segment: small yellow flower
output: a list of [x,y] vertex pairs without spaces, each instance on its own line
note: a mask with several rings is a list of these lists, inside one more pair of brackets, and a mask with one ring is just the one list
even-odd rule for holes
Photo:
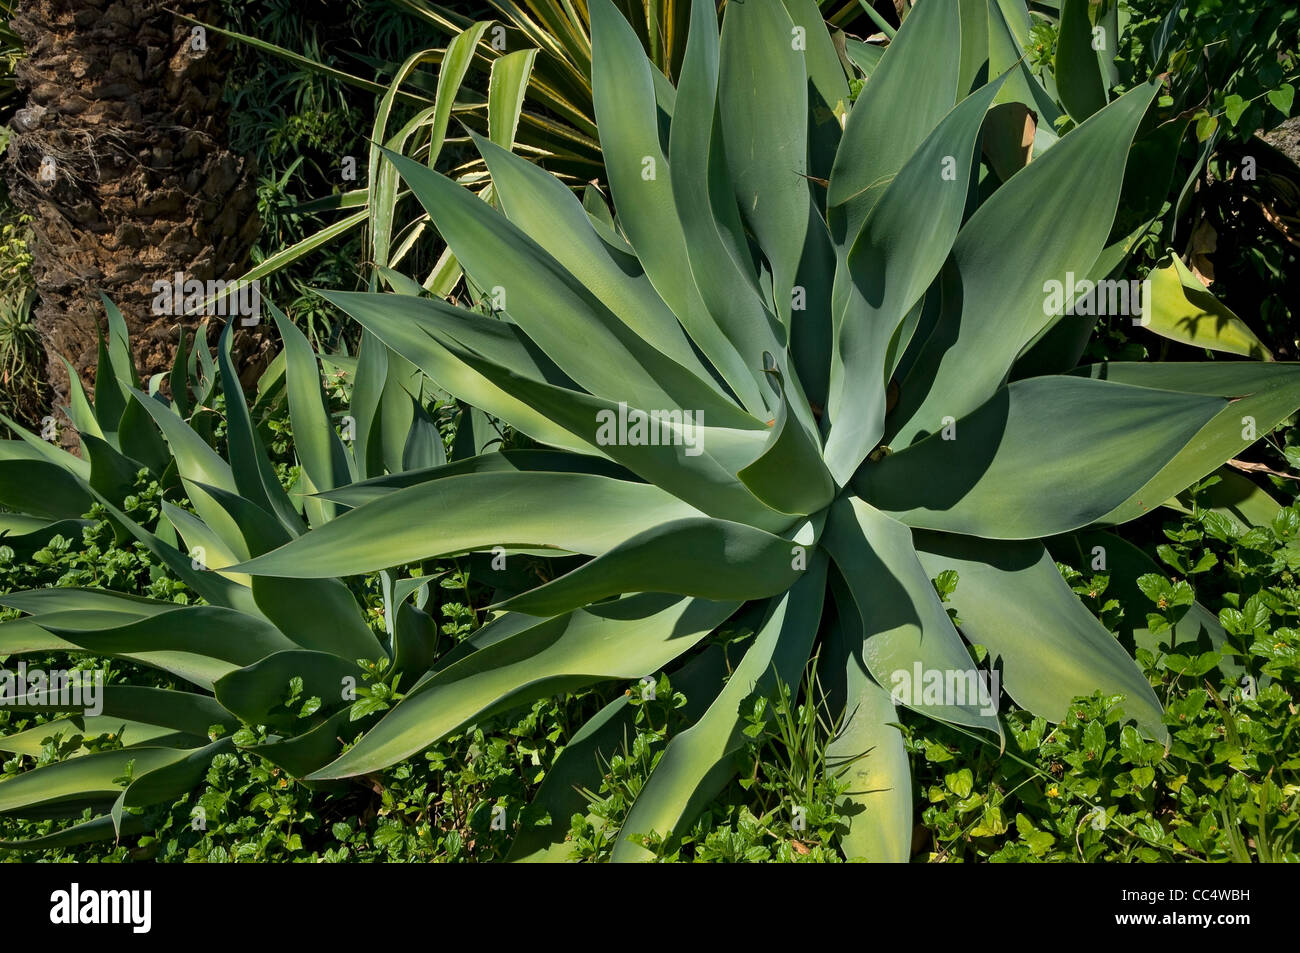
[[1055,798],[1059,796],[1059,788],[1054,785],[1048,788],[1047,793],[1048,797]]

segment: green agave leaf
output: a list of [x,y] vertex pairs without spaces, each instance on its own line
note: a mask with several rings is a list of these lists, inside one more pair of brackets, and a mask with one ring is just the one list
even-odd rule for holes
[[226,572],[222,570],[247,559],[250,555],[243,546],[239,552],[229,547],[220,535],[214,532],[198,517],[163,500],[162,509],[163,515],[175,528],[183,540],[192,560],[199,563],[206,569],[214,571],[234,583],[246,587],[251,585],[251,578],[245,574]]
[[[402,592],[399,584],[399,602],[393,632],[393,666],[397,672],[424,673],[434,664],[439,637],[438,628],[429,612],[417,608],[406,601],[407,593]],[[413,592],[421,588],[412,580],[404,580],[409,585],[414,586]]]
[[763,414],[767,405],[758,383],[761,353],[742,354],[713,319],[694,282],[681,280],[693,272],[668,162],[661,144],[653,67],[647,61],[634,31],[608,0],[593,0],[589,3],[593,49],[592,77],[595,112],[600,129],[607,175],[619,217],[619,223],[657,292],[750,414]]
[[117,451],[108,443],[90,433],[81,433],[82,455],[91,461],[90,487],[111,498],[121,500],[131,493],[137,473],[141,468],[138,462],[132,461]]
[[1055,76],[1061,100],[1073,119],[1081,123],[1107,104],[1106,83],[1094,48],[1093,27],[1089,18],[1089,0],[1062,0],[1055,65]]
[[755,638],[724,687],[699,721],[672,738],[638,795],[626,819],[610,859],[619,862],[654,859],[652,853],[629,839],[629,835],[656,832],[667,837],[678,832],[715,796],[735,772],[732,756],[744,746],[744,719],[755,698],[772,696],[778,683],[797,684],[809,656],[820,621],[824,600],[827,562],[823,553],[816,553],[803,576],[780,599],[772,599]]
[[570,573],[500,604],[497,608],[539,616],[554,616],[625,592],[664,592],[719,600],[764,598],[784,592],[805,570],[808,560],[806,547],[743,524],[697,517],[665,523],[634,536]]
[[[969,186],[972,159],[986,112],[1003,83],[1005,75],[963,100],[936,125],[868,214],[847,260],[852,285],[835,324],[835,350],[830,372],[829,423],[825,455],[836,481],[843,486],[877,443],[884,432],[887,382],[909,341],[895,337],[900,325],[940,272],[960,228]],[[925,230],[915,227],[919,220],[930,224]]]
[[1149,299],[1141,321],[1142,326],[1165,338],[1198,347],[1272,361],[1271,353],[1243,321],[1209,292],[1177,255],[1173,255],[1168,265],[1153,269],[1149,276]]
[[199,570],[194,567],[192,558],[141,527],[103,497],[99,495],[99,501],[111,515],[115,523],[123,528],[143,545],[179,579],[211,604],[256,613],[251,594],[248,589],[216,573]]
[[[33,728],[0,737],[0,750],[36,758],[40,757],[51,737],[60,736],[65,741],[77,735],[92,739],[102,735],[111,735],[126,748],[144,745],[179,748],[193,748],[207,743],[207,736],[183,733],[167,727],[141,721],[104,715],[77,715],[53,719]],[[89,753],[83,746],[68,757],[79,757]]]
[[872,504],[910,526],[999,539],[1030,539],[1073,530],[1092,523],[1119,506],[1177,456],[1224,407],[1223,399],[1112,383],[1110,387],[1082,386],[1083,377],[1042,377],[1011,383],[975,412],[903,449],[861,469],[855,485]]
[[[574,845],[566,840],[571,817],[587,812],[589,803],[582,791],[598,789],[603,775],[603,764],[607,764],[635,730],[634,719],[637,709],[631,706],[628,697],[619,697],[607,705],[585,723],[566,743],[548,771],[529,808],[530,812],[544,812],[552,819],[549,824],[523,828],[513,839],[507,861],[528,863],[546,863],[568,861]],[[719,665],[718,682],[725,674],[723,667]]]
[[718,119],[724,141],[726,165],[737,204],[772,272],[772,294],[779,312],[789,323],[792,292],[812,216],[812,195],[808,172],[808,82],[803,51],[797,47],[794,24],[781,3],[728,4],[722,28],[718,83]]
[[[210,726],[219,725],[234,728],[238,721],[214,699],[194,693],[134,685],[103,685],[96,698],[102,708],[100,719],[122,719],[164,728],[171,731],[206,739]],[[56,706],[37,706],[13,700],[6,705],[14,710],[48,712],[66,710]]]
[[[1046,291],[1052,281],[1064,282],[1071,271],[1084,274],[1098,259],[1113,225],[1128,151],[1116,144],[1129,144],[1157,89],[1148,83],[1124,95],[1076,129],[995,192],[965,223],[952,250],[961,278],[963,301],[960,313],[945,311],[903,384],[888,443],[896,448],[908,445],[919,431],[932,429],[943,416],[960,417],[986,401],[1005,378],[1018,353],[1052,320]],[[1069,187],[1068,183],[1087,183],[1087,190]]]
[[[517,367],[555,368],[551,361],[527,346],[516,326],[501,321],[490,327],[480,315],[472,319],[456,308],[443,322],[436,318],[451,305],[439,305],[432,299],[419,299],[399,296],[325,292],[321,295],[345,311],[383,344],[461,398],[503,420],[542,443],[581,453],[592,453],[590,445],[549,420],[540,413],[457,358],[433,336],[446,324],[464,322],[461,335],[475,334],[470,340],[482,345],[494,339],[511,349],[510,353],[527,357],[529,364],[511,365]],[[368,473],[376,477],[383,470],[380,460],[368,464]],[[377,447],[358,443],[358,452],[364,449],[369,457],[375,457]]]
[[[755,421],[686,368],[658,352],[614,316],[586,288],[528,236],[464,188],[404,157],[389,154],[474,282],[490,293],[494,306],[502,308],[546,354],[574,380],[591,393],[645,408],[703,409],[719,424],[741,427],[753,425]],[[593,349],[603,356],[598,362],[591,359]]]
[[223,737],[197,750],[180,752],[182,757],[174,761],[168,762],[141,773],[137,764],[131,783],[126,786],[114,808],[114,819],[120,833],[121,826],[129,815],[123,809],[134,807],[144,807],[174,800],[191,791],[198,785],[210,768],[212,760],[216,755],[233,750],[234,746],[231,737]]
[[[223,330],[219,342],[217,360],[226,401],[226,412],[230,465],[233,477],[240,494],[276,517],[287,532],[295,536],[302,531],[302,523],[277,478],[251,418],[231,356],[234,321],[230,320]],[[288,348],[281,352],[287,354]]]
[[[471,63],[477,46],[483,34],[491,24],[487,21],[481,21],[454,35],[447,47],[439,70],[429,152],[429,166],[433,166],[441,152],[449,124],[455,98]],[[489,110],[490,114],[500,114],[500,110]]]
[[102,292],[99,297],[105,309],[108,326],[107,342],[109,357],[109,364],[114,376],[122,385],[125,390],[139,388],[140,383],[129,347],[129,332],[124,318],[117,306]]
[[352,507],[357,507],[388,495],[396,490],[447,477],[484,472],[549,472],[584,473],[637,482],[630,471],[602,458],[547,449],[524,449],[485,452],[437,467],[388,474],[333,490],[322,492],[322,496]]
[[273,724],[288,718],[283,711],[273,714],[273,710],[279,708],[288,694],[291,678],[300,677],[303,683],[301,700],[319,696],[327,712],[343,703],[345,679],[351,678],[353,687],[361,683],[363,673],[355,661],[317,651],[293,649],[277,652],[222,677],[215,683],[214,690],[217,699],[223,707],[248,724]]
[[[990,127],[991,144],[986,141],[986,151],[995,170],[1004,181],[1021,168],[1024,162],[1020,155],[1024,131],[1025,112],[1006,108],[1012,104],[1019,104],[1038,118],[1033,133],[1032,159],[1040,156],[1058,141],[1058,123],[1064,113],[1054,97],[1050,95],[1026,62],[1031,19],[1027,6],[1020,0],[987,0],[987,31],[990,75],[998,75],[1009,69],[1014,69],[1011,79],[998,98],[999,106],[993,110]],[[1008,149],[1017,152],[1014,161],[1007,163]]]
[[[1202,507],[1229,517],[1244,531],[1254,527],[1268,526],[1284,505],[1244,474],[1225,464],[1213,472],[1220,482],[1200,493]],[[1166,501],[1165,506],[1178,512],[1188,514],[1193,512],[1191,493],[1185,490],[1174,499]]]
[[[769,529],[787,526],[790,518],[767,507],[734,478],[737,470],[757,458],[770,435],[760,423],[757,429],[736,429],[714,426],[699,417],[679,423],[660,414],[657,437],[651,438],[649,430],[654,419],[644,411],[522,377],[507,368],[482,359],[471,350],[444,341],[456,357],[587,442],[589,447],[716,518],[731,519]],[[636,419],[642,420],[646,433],[636,437]]]
[[1071,591],[1042,544],[1036,541],[1006,542],[936,534],[917,534],[918,552],[928,574],[935,576],[949,568],[958,571],[958,586],[949,599],[956,609],[963,635],[971,642],[985,645],[996,669],[1000,664],[1005,691],[1018,705],[1055,723],[1064,720],[1073,697],[1090,695],[1100,689],[1107,695],[1124,694],[1123,709],[1149,737],[1167,741],[1162,707],[1141,669]]
[[[293,429],[295,452],[313,486],[323,489],[349,484],[353,478],[345,449],[331,421],[315,354],[306,338],[286,316],[273,306],[269,307],[282,340],[286,356],[286,374],[289,410]],[[332,519],[336,514],[336,507],[327,501],[306,508],[309,516],[315,516],[320,521]]]
[[109,629],[143,620],[176,609],[176,605],[143,597],[96,589],[61,587],[0,594],[0,604],[29,614],[58,619],[79,632]]
[[162,432],[174,456],[179,473],[185,479],[212,486],[234,493],[239,490],[230,467],[206,442],[203,438],[162,403],[138,390],[132,390],[132,395]]
[[[1113,533],[1093,530],[1048,541],[1054,553],[1083,567],[1098,566],[1109,575],[1105,598],[1116,598],[1126,610],[1118,625],[1120,637],[1136,647],[1160,654],[1219,651],[1231,654],[1233,650],[1217,616],[1198,602],[1194,602],[1171,629],[1155,634],[1144,624],[1152,603],[1138,587],[1137,580],[1145,574],[1167,572],[1140,548]],[[1218,667],[1226,675],[1244,674],[1244,667],[1226,656]]]
[[961,33],[956,2],[921,4],[915,7],[885,51],[849,115],[830,178],[826,204],[833,210],[832,231],[844,249],[851,247],[867,214],[912,154],[957,102],[961,56]]
[[[1116,273],[1128,258],[1135,244],[1148,229],[1150,223],[1143,223],[1137,230],[1104,248],[1084,280],[1076,284],[1075,294],[1064,310],[1071,313],[1079,302],[1091,300],[1091,306],[1078,308],[1095,313],[1085,314],[1063,313],[1042,330],[1022,351],[1014,364],[1010,377],[1015,379],[1069,372],[1078,366],[1099,320],[1098,306],[1103,299],[1110,311],[1109,294],[1099,295],[1095,293],[1098,282]],[[1130,171],[1138,151],[1136,147],[1130,153]],[[1078,290],[1095,289],[1091,295],[1079,295]]]
[[[703,515],[657,487],[586,474],[485,472],[451,477],[400,490],[350,512],[281,548],[235,568],[252,574],[312,578],[354,575],[429,558],[500,546],[546,547],[562,552],[599,555],[638,533],[676,519]],[[491,515],[504,510],[517,514],[508,529],[498,528]],[[430,534],[425,523],[430,511],[440,514],[436,534]]]
[[845,45],[845,54],[853,64],[862,72],[865,77],[870,78],[879,64],[885,51],[884,47],[843,35],[842,40]]
[[471,134],[485,161],[507,218],[531,237],[624,324],[657,349],[707,383],[713,381],[708,370],[700,362],[675,316],[655,291],[634,255],[611,247],[597,232],[586,212],[570,190],[555,177],[535,164]]
[[[762,354],[783,354],[785,335],[780,332],[770,301],[765,301],[756,279],[754,264],[729,174],[718,100],[719,70],[719,35],[715,10],[704,2],[691,4],[692,22],[679,84],[681,104],[674,114],[669,147],[671,185],[694,282],[726,344],[721,344],[728,361],[732,353],[741,357],[751,378],[762,365]],[[772,398],[760,385],[758,395],[765,409]],[[720,357],[710,351],[716,364]]]
[[1106,524],[1117,524],[1129,521],[1163,503],[1245,449],[1300,407],[1300,364],[1229,362],[1199,363],[1132,363],[1118,362],[1078,369],[1075,373],[1113,382],[1194,394],[1209,394],[1234,399],[1188,441],[1183,448],[1143,485],[1094,521]]
[[380,659],[387,656],[376,637],[362,617],[362,610],[347,585],[335,578],[292,579],[261,575],[253,578],[252,591],[259,610],[288,638],[303,648],[351,659]]
[[[620,696],[587,721],[566,743],[548,771],[530,806],[530,811],[545,812],[552,819],[549,824],[522,828],[512,842],[507,860],[517,862],[552,862],[568,860],[573,845],[565,841],[572,815],[588,811],[590,805],[583,791],[598,789],[606,766],[615,754],[625,751],[627,739],[632,735],[636,709],[626,696]],[[727,674],[725,654],[720,646],[711,644],[670,675],[672,689],[686,695],[686,703],[679,711],[684,720],[693,721],[703,714]]]
[[990,77],[989,61],[990,57],[989,19],[988,0],[958,0],[961,48],[958,88],[958,96],[964,96],[985,84]]
[[[79,435],[91,435],[104,441],[105,433],[101,426],[74,365],[65,358],[60,358],[68,375],[69,383],[69,405],[65,408],[69,418]],[[117,420],[113,419],[112,430],[116,438]]]
[[756,460],[738,471],[738,477],[751,493],[770,508],[785,513],[803,515],[820,512],[835,496],[835,484],[823,461],[818,443],[793,417],[789,402],[783,399],[769,445]]
[[382,392],[387,379],[388,347],[377,336],[363,325],[362,338],[359,346],[357,375],[354,380],[349,411],[355,422],[355,433],[351,451],[360,479],[383,475],[382,442],[377,419],[381,411]]
[[91,753],[80,757],[39,767],[11,778],[0,784],[0,813],[26,817],[77,815],[85,807],[107,807],[118,797],[123,785],[116,780],[126,775],[129,763],[136,777],[184,759],[189,754],[185,749],[155,748],[144,747]]
[[735,610],[739,604],[656,596],[634,596],[536,623],[520,633],[484,647],[431,676],[410,691],[365,737],[338,759],[310,776],[308,780],[348,777],[373,771],[416,753],[467,722],[544,697],[611,679],[634,678],[657,670],[695,645]]
[[[824,544],[848,587],[859,618],[850,624],[862,627],[862,659],[873,678],[880,684],[894,686],[897,672],[911,676],[917,664],[926,672],[961,673],[965,679],[978,677],[970,655],[958,635],[914,549],[910,530],[856,497],[843,497],[830,507]],[[995,731],[1001,739],[1001,727],[995,713],[984,710],[977,699],[931,705],[904,698],[901,702],[932,718]]]
[[125,815],[116,827],[112,816],[106,814],[44,836],[18,841],[0,841],[0,847],[30,851],[40,851],[83,844],[115,837],[145,833],[154,829],[156,821],[144,815]]
[[846,607],[828,637],[827,684],[837,683],[844,703],[844,720],[827,746],[827,771],[849,784],[840,805],[849,825],[839,844],[847,859],[862,858],[871,862],[906,863],[911,855],[913,807],[910,766],[901,731],[897,726],[899,719],[890,694],[873,681],[861,658],[863,635],[857,611],[842,584],[834,587],[836,604]]
[[37,652],[62,651],[79,651],[78,647],[72,643],[48,632],[27,618],[20,618],[0,623],[0,655],[19,655]]
[[24,555],[30,554],[46,546],[54,536],[59,535],[66,539],[80,539],[83,530],[93,525],[91,521],[74,519],[49,520],[45,518],[13,513],[0,514],[0,545],[5,545]]
[[0,504],[15,510],[53,520],[74,519],[82,516],[90,510],[92,501],[85,485],[77,477],[58,466],[42,460],[26,459],[0,459]]
[[85,482],[90,478],[90,466],[88,462],[62,449],[32,433],[7,416],[0,414],[0,418],[12,433],[17,434],[20,439],[0,441],[0,460],[26,459],[31,460],[44,460],[71,473]]
[[379,720],[375,715],[352,722],[350,708],[345,708],[332,715],[320,724],[305,733],[249,746],[245,749],[265,758],[298,778],[302,778],[338,757],[343,745],[340,739],[353,740]]
[[107,628],[91,622],[96,627],[90,629],[80,616],[100,617],[100,612],[53,611],[34,616],[32,622],[86,651],[98,654],[121,655],[164,670],[210,690],[214,682],[235,668],[247,665],[271,653],[297,647],[264,620],[217,606],[182,607]]
[[447,460],[442,437],[435,422],[415,398],[411,398],[412,404],[412,421],[403,452],[402,463],[403,470],[434,467],[445,464]]
[[[829,28],[815,0],[783,0],[786,11],[794,26],[802,30],[799,38],[804,48],[802,52],[808,81],[808,110],[812,120],[809,130],[810,150],[810,173],[821,178],[829,178],[834,156],[842,135],[842,128],[837,117],[849,107],[850,92],[845,64],[841,60]],[[791,43],[795,37],[788,37],[785,42]]]

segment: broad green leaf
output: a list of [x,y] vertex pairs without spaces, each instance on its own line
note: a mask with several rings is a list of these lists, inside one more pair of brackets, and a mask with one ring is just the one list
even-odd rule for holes
[[379,659],[385,656],[384,650],[362,616],[362,609],[346,584],[334,578],[298,579],[259,576],[252,579],[252,591],[259,610],[288,638],[304,648],[335,655],[348,659]]
[[[451,477],[403,489],[347,513],[279,549],[237,567],[252,574],[310,578],[355,575],[430,558],[501,546],[546,547],[562,553],[600,554],[639,533],[672,520],[702,515],[696,510],[654,486],[583,474],[487,472]],[[504,509],[516,515],[508,528],[501,528],[491,516]]]
[[107,806],[117,798],[124,786],[116,780],[124,776],[130,762],[135,777],[185,758],[186,750],[146,747],[98,752],[31,770],[0,783],[0,813],[22,816],[56,816],[60,813],[76,816],[84,806]]
[[501,604],[498,608],[540,616],[554,616],[625,592],[664,592],[719,600],[764,598],[785,592],[804,571],[810,557],[806,547],[743,524],[697,517],[662,524],[631,538],[567,574]]
[[1134,544],[1110,532],[1091,530],[1068,537],[1059,537],[1049,542],[1057,558],[1070,561],[1088,571],[1106,573],[1108,582],[1103,598],[1116,599],[1125,610],[1117,625],[1118,634],[1125,643],[1151,652],[1156,655],[1176,653],[1193,654],[1214,650],[1226,653],[1219,667],[1227,675],[1240,675],[1245,670],[1231,658],[1232,648],[1216,614],[1195,601],[1170,629],[1155,633],[1147,625],[1147,614],[1155,607],[1140,589],[1137,580],[1147,574],[1168,572],[1167,568],[1160,565]]
[[[910,530],[856,497],[844,497],[831,506],[826,528],[825,545],[851,593],[863,635],[862,659],[877,684],[893,687],[900,677],[912,678],[914,668],[960,675],[964,683],[979,678],[971,658],[949,618],[915,552]],[[910,696],[899,701],[931,718],[992,730],[1001,737],[1001,728],[995,713],[984,710],[979,698],[949,698],[938,704],[926,704],[923,699]]]
[[1135,518],[1152,509],[1210,473],[1277,426],[1300,407],[1300,364],[1237,362],[1191,363],[1136,363],[1114,362],[1082,369],[1077,372],[1113,382],[1192,394],[1213,394],[1231,401],[1149,480],[1095,522],[1117,525]]
[[772,271],[773,293],[780,314],[789,322],[791,297],[811,218],[812,196],[808,172],[808,82],[803,50],[798,48],[793,23],[780,3],[728,4],[722,28],[718,82],[718,118],[725,144],[726,167],[739,209]]
[[798,684],[817,632],[823,609],[827,563],[824,554],[817,553],[804,574],[783,597],[772,599],[755,637],[719,695],[696,724],[672,737],[629,811],[610,859],[616,862],[654,859],[649,851],[628,839],[629,834],[675,835],[720,791],[736,768],[731,758],[745,745],[744,722],[755,698],[773,696],[779,683],[788,686]]
[[[182,757],[164,762],[142,772],[138,764],[132,767],[132,782],[124,789],[119,802],[122,808],[143,807],[174,800],[191,791],[202,781],[216,755],[233,750],[234,745],[230,736],[215,740],[201,749],[180,752]],[[123,821],[131,815],[124,811],[114,816],[120,832]]]
[[1168,266],[1155,268],[1150,272],[1148,297],[1140,325],[1160,336],[1194,346],[1271,361],[1272,355],[1259,339],[1241,319],[1209,292],[1177,255],[1173,255]]
[[[294,448],[303,469],[315,488],[324,489],[345,485],[352,480],[346,452],[331,420],[315,354],[306,338],[283,313],[271,306],[271,311],[285,348],[288,403],[294,436]],[[336,512],[334,505],[324,501],[308,509],[308,513],[324,520],[332,519]]]
[[[1244,530],[1269,525],[1284,505],[1240,471],[1226,465],[1217,469],[1214,473],[1219,482],[1199,494],[1201,508],[1228,516]],[[1179,512],[1189,514],[1193,512],[1191,493],[1185,490],[1175,498],[1164,502],[1166,506]]]
[[844,708],[838,731],[826,745],[827,772],[843,779],[848,786],[840,805],[848,826],[839,846],[847,859],[863,858],[870,862],[905,863],[911,855],[913,810],[910,768],[896,709],[889,693],[874,682],[861,659],[862,633],[860,620],[848,594],[836,586],[836,604],[845,606],[830,637],[828,665],[823,666],[823,676],[831,683],[839,682]]
[[860,469],[855,485],[873,505],[913,527],[1002,539],[1030,539],[1078,529],[1102,517],[1124,502],[1189,445],[1200,429],[1225,408],[1224,399],[1169,391],[1069,377],[1041,377],[1012,383],[967,417],[933,421],[934,432],[913,444]]
[[[703,409],[718,423],[743,427],[754,420],[689,371],[657,351],[609,312],[581,283],[508,219],[474,197],[469,191],[401,156],[389,155],[423,204],[470,277],[488,293],[493,306],[507,312],[533,341],[570,377],[593,394],[647,409]],[[590,360],[593,349],[602,354],[602,361]]]
[[888,47],[850,112],[830,179],[826,203],[841,219],[832,221],[832,233],[847,252],[869,211],[909,157],[957,102],[961,53],[961,34],[956,1],[922,4],[914,9]]
[[947,313],[930,337],[903,385],[888,443],[896,448],[908,445],[919,430],[930,430],[944,416],[960,417],[986,401],[1005,378],[1019,351],[1052,321],[1049,294],[1050,282],[1066,282],[1069,273],[1086,274],[1103,250],[1115,217],[1129,144],[1158,87],[1146,83],[1111,103],[1004,184],[967,221],[954,244],[953,257],[962,281],[962,311]]
[[737,603],[718,603],[656,595],[630,597],[537,623],[515,635],[482,648],[439,672],[410,691],[367,735],[340,758],[308,777],[312,780],[349,777],[379,769],[413,755],[469,721],[552,695],[611,679],[634,678],[657,670],[695,645],[736,609]]
[[661,352],[706,382],[711,380],[670,309],[664,303],[642,271],[638,260],[603,241],[573,193],[552,174],[480,137],[473,137],[488,167],[507,218],[530,236],[604,305],[616,317]]
[[227,443],[231,472],[240,494],[276,517],[287,532],[295,535],[302,531],[302,524],[279,481],[249,412],[231,355],[234,321],[227,324],[220,337],[217,360],[226,399]]
[[[984,116],[1005,79],[1004,75],[962,101],[939,122],[869,211],[847,260],[851,287],[835,322],[835,349],[831,364],[825,457],[837,482],[843,486],[880,439],[884,431],[887,383],[909,341],[898,337],[900,326],[941,270],[960,228],[967,197],[972,161]],[[917,221],[927,221],[926,229],[917,228]]]
[[353,660],[322,652],[297,649],[291,649],[272,654],[252,664],[229,673],[215,683],[214,692],[221,705],[248,724],[275,724],[281,722],[292,724],[292,718],[282,707],[289,690],[291,679],[302,679],[302,689],[297,705],[313,697],[319,697],[324,709],[329,712],[345,702],[346,679],[350,679],[353,687],[362,682],[362,671]]
[[[234,727],[238,720],[211,697],[189,692],[143,686],[112,684],[103,686],[96,699],[103,712],[97,717],[107,719],[126,719],[157,726],[176,732],[205,739],[211,726],[220,725]],[[18,710],[49,712],[63,709],[58,706],[35,706],[11,701],[8,706]]]
[[942,534],[917,534],[918,549],[923,566],[932,577],[950,569],[958,571],[958,586],[950,597],[967,640],[986,646],[995,671],[1001,671],[1002,687],[1019,706],[1056,723],[1064,720],[1073,698],[1101,690],[1105,695],[1124,694],[1123,709],[1150,736],[1164,741],[1168,734],[1162,724],[1163,708],[1139,667],[1071,590],[1040,542],[1014,542],[992,541]]
[[1055,76],[1061,100],[1075,122],[1082,122],[1105,106],[1107,101],[1106,82],[1099,65],[1097,51],[1094,45],[1094,29],[1089,18],[1089,0],[1062,0],[1055,63]]
[[[572,843],[565,840],[573,814],[588,811],[590,805],[582,791],[598,789],[606,766],[614,756],[625,752],[638,708],[630,704],[627,696],[621,696],[603,708],[568,740],[548,771],[530,806],[535,810],[545,810],[552,819],[549,825],[521,829],[512,842],[507,860],[519,862],[547,862],[568,860],[573,848]],[[705,711],[727,674],[726,662],[721,646],[708,646],[670,675],[672,689],[686,695],[686,702],[678,713],[683,720],[693,722]]]
[[[460,360],[435,338],[434,333],[443,329],[447,324],[436,320],[439,311],[450,310],[449,318],[469,322],[461,328],[462,336],[476,329],[494,332],[498,338],[513,337],[518,339],[511,347],[513,353],[529,353],[516,326],[502,321],[490,328],[481,316],[471,319],[434,299],[332,292],[324,296],[355,319],[380,342],[461,398],[505,421],[542,443],[582,453],[592,453],[590,445],[559,426]],[[364,447],[368,461],[380,451],[376,435],[371,434]],[[379,460],[367,463],[367,473],[377,477],[382,470]],[[554,367],[549,360],[544,366]]]
[[263,619],[215,606],[179,608],[110,628],[87,629],[77,613],[67,611],[43,613],[33,617],[32,622],[86,651],[95,654],[124,656],[167,671],[208,690],[216,680],[236,668],[247,665],[273,652],[296,648],[292,643]]

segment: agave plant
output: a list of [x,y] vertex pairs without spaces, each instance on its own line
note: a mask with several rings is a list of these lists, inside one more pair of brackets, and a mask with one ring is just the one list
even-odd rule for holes
[[[145,391],[133,375],[122,316],[109,304],[109,338],[103,343],[93,403],[81,390],[76,375],[69,414],[80,432],[83,457],[73,456],[24,431],[22,440],[0,443],[0,503],[18,512],[4,515],[5,545],[32,548],[56,534],[77,535],[91,510],[106,516],[127,540],[139,542],[198,598],[171,603],[97,589],[57,588],[0,594],[0,604],[27,614],[0,624],[0,657],[59,656],[126,660],[126,680],[104,685],[93,700],[82,689],[54,695],[7,690],[6,706],[51,718],[0,739],[0,751],[39,756],[48,738],[58,737],[66,757],[0,782],[0,815],[89,819],[16,846],[47,848],[145,830],[151,821],[137,809],[181,798],[200,781],[214,755],[240,744],[299,777],[333,760],[343,747],[339,739],[375,721],[385,698],[415,682],[434,659],[437,630],[423,606],[429,578],[382,578],[384,628],[376,634],[350,586],[337,579],[250,578],[227,567],[270,550],[333,518],[334,505],[282,487],[274,469],[230,359],[231,325],[224,329],[215,361],[203,344],[178,356],[167,401],[153,380]],[[333,488],[373,473],[446,463],[441,437],[423,405],[420,379],[373,346],[357,363],[348,443],[335,431],[315,356],[306,339],[283,314],[271,308],[285,347],[264,381],[262,401],[286,397],[301,471],[299,485],[309,490]],[[141,470],[159,482],[165,494],[155,526],[144,527],[124,513],[124,499]],[[217,379],[224,393],[225,459],[213,449]]]
[[[409,757],[465,724],[542,696],[665,670],[703,683],[694,725],[671,739],[638,796],[613,849],[617,861],[651,856],[636,835],[678,835],[732,775],[753,700],[796,680],[814,651],[846,718],[831,748],[849,777],[847,856],[906,860],[911,839],[911,788],[896,706],[1000,739],[995,708],[954,690],[927,696],[898,690],[912,672],[970,686],[982,683],[969,644],[983,645],[1006,695],[1028,711],[1059,721],[1074,697],[1099,690],[1124,697],[1123,710],[1149,737],[1166,738],[1160,704],[1134,662],[1065,585],[1045,546],[1077,531],[1094,565],[1134,561],[1132,549],[1102,528],[1141,517],[1231,457],[1300,406],[1300,367],[1256,363],[1108,364],[1075,368],[1084,341],[1044,292],[1071,273],[1104,278],[1127,248],[1114,226],[1133,141],[1156,96],[1153,84],[1133,88],[1063,135],[1043,140],[1004,180],[980,140],[998,105],[1035,103],[1025,68],[985,4],[923,2],[912,10],[841,126],[833,106],[848,101],[847,75],[812,0],[728,5],[720,34],[710,0],[694,3],[680,80],[667,98],[634,30],[609,0],[590,2],[595,111],[615,209],[582,205],[558,178],[476,136],[499,202],[498,210],[420,163],[389,156],[493,312],[485,315],[415,294],[326,294],[384,344],[456,395],[534,439],[539,449],[490,453],[444,467],[380,477],[320,494],[349,512],[235,569],[256,579],[331,579],[464,552],[554,554],[569,571],[520,592],[505,586],[494,618],[427,675],[356,744],[309,779],[358,776]],[[520,832],[514,857],[564,857],[564,826],[621,736],[629,708],[620,700],[579,731],[553,767],[536,806],[552,823]],[[702,645],[730,618],[752,619],[756,634],[729,678],[699,679]],[[1200,615],[1173,637],[1222,638]],[[959,579],[945,606],[932,580],[949,569]]]

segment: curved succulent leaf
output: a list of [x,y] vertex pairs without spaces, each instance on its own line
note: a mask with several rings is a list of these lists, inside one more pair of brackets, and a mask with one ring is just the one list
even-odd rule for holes
[[[971,415],[939,426],[938,431],[860,471],[856,485],[877,507],[913,527],[1001,539],[1029,539],[1074,530],[1102,518],[1150,480],[1166,461],[1173,460],[1225,405],[1224,399],[1120,384],[1082,386],[1084,378],[1044,377],[1011,383]],[[1121,414],[1126,424],[1122,431],[1113,424]]]
[[477,650],[414,687],[365,737],[338,759],[309,776],[310,780],[347,777],[375,770],[424,749],[468,721],[563,691],[570,691],[612,678],[635,678],[658,669],[691,648],[731,614],[739,604],[645,594],[590,607],[547,620],[535,620],[525,629]]

